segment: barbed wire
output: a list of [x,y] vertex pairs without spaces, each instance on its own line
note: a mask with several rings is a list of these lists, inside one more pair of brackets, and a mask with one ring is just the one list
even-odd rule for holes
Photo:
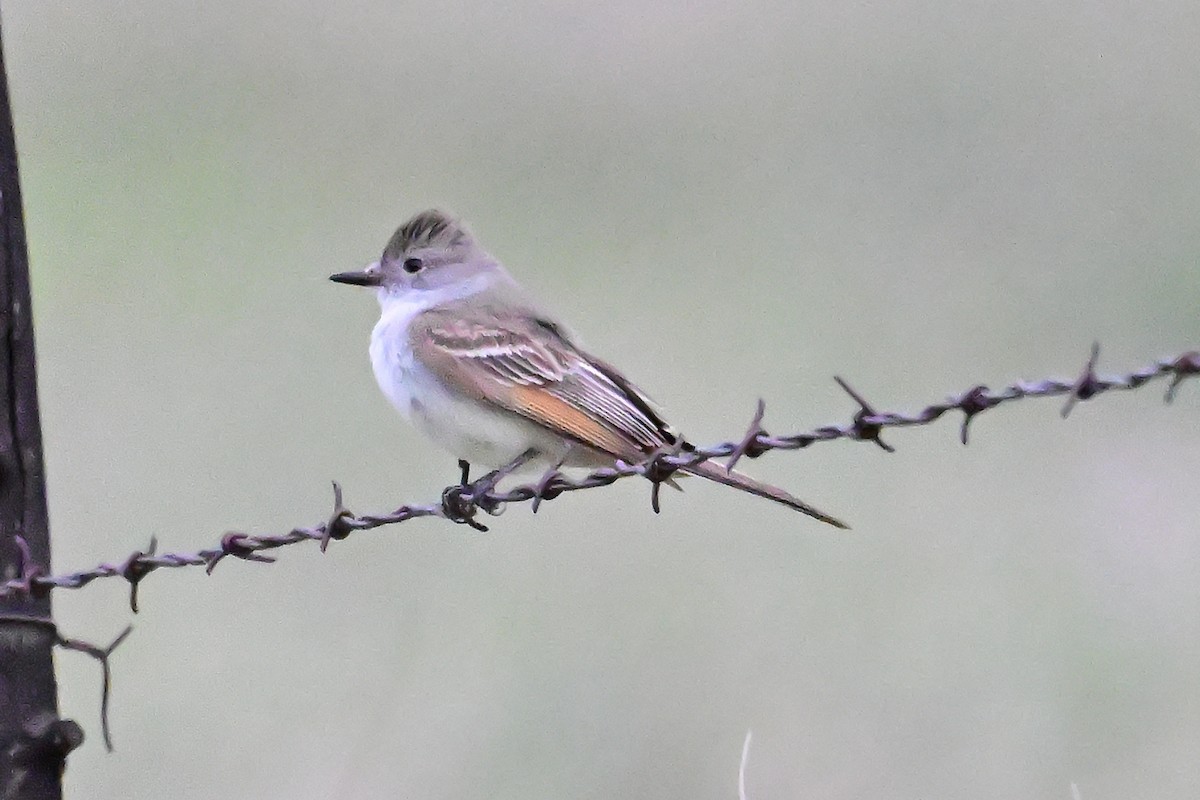
[[102,647],[83,640],[65,637],[54,628],[57,645],[65,649],[83,653],[98,662],[101,667],[101,691],[100,716],[102,736],[106,750],[111,753],[114,749],[109,720],[109,712],[111,688],[111,673],[110,658],[132,632],[133,628],[130,624],[107,646]]
[[264,552],[308,541],[318,542],[323,553],[330,543],[356,533],[424,517],[436,517],[484,531],[488,528],[477,519],[479,511],[496,516],[509,504],[530,502],[535,514],[541,504],[565,493],[607,486],[627,477],[642,476],[651,482],[652,507],[659,512],[659,489],[678,469],[709,459],[727,458],[730,469],[742,458],[754,458],[774,450],[799,450],[816,443],[846,439],[871,442],[891,453],[894,449],[880,437],[886,429],[928,425],[951,411],[962,413],[959,439],[966,445],[971,424],[979,415],[1007,403],[1028,398],[1067,396],[1060,413],[1066,418],[1076,404],[1113,391],[1136,390],[1152,382],[1170,378],[1164,400],[1171,403],[1182,380],[1200,374],[1200,351],[1190,351],[1117,376],[1099,376],[1095,371],[1100,348],[1095,344],[1084,368],[1075,380],[1048,379],[1016,382],[994,391],[981,384],[913,413],[879,411],[841,377],[834,378],[860,407],[848,424],[825,425],[805,432],[779,436],[771,435],[761,426],[766,406],[761,400],[743,438],[685,452],[679,449],[659,451],[640,463],[619,462],[575,478],[552,468],[535,481],[498,492],[492,474],[470,484],[446,487],[439,502],[419,505],[403,505],[388,514],[355,515],[344,506],[341,486],[335,482],[332,514],[322,522],[276,535],[230,531],[223,535],[216,546],[192,552],[157,553],[157,539],[152,537],[146,550],[136,550],[119,562],[103,563],[86,570],[53,575],[26,559],[19,577],[0,584],[0,597],[41,596],[55,589],[78,589],[102,578],[122,578],[129,583],[131,611],[138,612],[138,586],[150,574],[164,568],[203,567],[209,575],[227,557],[270,564],[276,559]]

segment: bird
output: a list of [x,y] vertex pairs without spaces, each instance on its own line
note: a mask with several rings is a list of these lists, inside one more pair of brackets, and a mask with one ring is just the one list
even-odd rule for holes
[[[479,242],[464,222],[449,212],[433,208],[416,214],[394,231],[378,260],[359,270],[330,275],[331,282],[374,288],[382,312],[370,335],[369,356],[378,387],[394,407],[419,430],[456,457],[466,486],[472,465],[491,467],[494,480],[530,465],[595,468],[621,462],[635,464],[663,452],[694,453],[695,447],[664,419],[658,406],[615,366],[591,353],[559,318],[541,306]],[[779,503],[839,529],[848,525],[777,487],[705,459],[677,469]]]

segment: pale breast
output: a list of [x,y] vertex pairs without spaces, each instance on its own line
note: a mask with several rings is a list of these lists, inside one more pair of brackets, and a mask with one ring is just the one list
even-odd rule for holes
[[407,418],[411,419],[417,399],[414,394],[416,380],[414,355],[408,345],[407,332],[408,323],[414,314],[384,314],[373,329],[369,351],[374,375],[382,392],[397,410]]
[[372,332],[370,348],[371,363],[378,385],[391,404],[417,428],[455,456],[485,467],[497,467],[509,462],[530,448],[545,452],[548,457],[556,457],[567,445],[560,437],[512,412],[488,406],[449,387],[417,361],[409,344],[408,327],[414,317],[424,309],[395,304],[386,310]]

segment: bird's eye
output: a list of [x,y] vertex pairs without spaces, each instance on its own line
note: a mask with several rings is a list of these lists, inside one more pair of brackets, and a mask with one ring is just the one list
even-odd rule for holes
[[403,268],[407,273],[412,274],[416,273],[422,269],[423,263],[420,258],[410,257],[403,262]]

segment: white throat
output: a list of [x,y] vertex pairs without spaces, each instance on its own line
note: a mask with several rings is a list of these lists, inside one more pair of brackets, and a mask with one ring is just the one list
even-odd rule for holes
[[412,289],[393,291],[381,287],[377,292],[382,313],[372,332],[370,350],[372,365],[379,385],[398,410],[406,416],[411,416],[421,393],[420,386],[428,381],[416,363],[409,342],[408,329],[414,318],[423,313],[488,291],[492,285],[492,276],[480,274],[459,282],[431,289]]

